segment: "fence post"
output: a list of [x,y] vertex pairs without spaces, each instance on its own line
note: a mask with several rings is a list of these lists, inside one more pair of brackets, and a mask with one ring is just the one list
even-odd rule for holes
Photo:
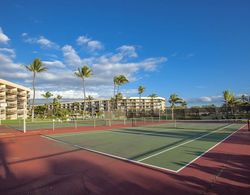
[[26,117],[24,117],[23,120],[23,132],[26,133]]

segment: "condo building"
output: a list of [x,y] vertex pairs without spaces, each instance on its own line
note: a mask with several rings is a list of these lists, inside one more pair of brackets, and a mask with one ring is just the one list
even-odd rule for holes
[[[80,111],[84,110],[85,105],[85,110],[94,113],[102,111],[110,111],[114,109],[118,109],[122,110],[126,113],[127,117],[129,115],[135,115],[140,113],[144,113],[144,114],[148,113],[150,114],[154,113],[158,114],[160,110],[161,112],[165,111],[166,103],[165,98],[159,97],[152,98],[150,97],[141,97],[141,99],[138,97],[125,97],[121,100],[112,102],[110,99],[102,99],[86,100],[84,106],[84,100],[80,101],[68,102],[61,102],[60,107],[61,108],[76,111]],[[49,104],[49,109],[53,109],[53,105]]]
[[20,85],[1,79],[0,80],[0,119],[4,120],[7,119],[13,119],[22,118],[27,116],[28,102],[30,89]]

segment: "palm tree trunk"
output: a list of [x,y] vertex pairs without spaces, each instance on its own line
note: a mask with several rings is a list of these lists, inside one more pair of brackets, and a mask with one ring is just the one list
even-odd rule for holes
[[33,76],[33,84],[32,82],[33,86],[33,93],[32,106],[32,123],[34,119],[34,107],[35,93],[35,78],[36,74],[34,71]]
[[172,116],[172,120],[174,120],[174,107],[172,106],[171,110],[172,114],[171,112]]
[[141,98],[141,94],[139,94],[139,97],[140,101],[139,99],[140,105],[140,110],[139,108],[140,112],[140,117],[142,113],[142,107]]
[[84,113],[86,110],[86,98],[85,85],[85,81],[83,77],[83,87],[84,101]]

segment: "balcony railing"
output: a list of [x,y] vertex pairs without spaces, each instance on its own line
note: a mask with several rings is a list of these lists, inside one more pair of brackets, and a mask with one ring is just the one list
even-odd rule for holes
[[18,92],[18,94],[17,95],[21,97],[24,97],[28,94],[24,91],[22,92]]
[[17,93],[17,91],[15,90],[7,90],[6,93],[8,95],[16,95]]

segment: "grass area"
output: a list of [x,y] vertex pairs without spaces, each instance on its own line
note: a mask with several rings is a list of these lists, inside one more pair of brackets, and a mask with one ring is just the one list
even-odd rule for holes
[[143,163],[148,165],[170,170],[177,171],[181,169],[190,162],[238,129],[243,125],[241,124],[220,124],[195,124],[190,124],[184,128],[170,128],[169,124],[164,124],[144,127],[140,127],[117,129],[106,131],[74,133],[51,135],[49,137],[78,147],[82,147],[91,150],[131,160],[139,163]]

